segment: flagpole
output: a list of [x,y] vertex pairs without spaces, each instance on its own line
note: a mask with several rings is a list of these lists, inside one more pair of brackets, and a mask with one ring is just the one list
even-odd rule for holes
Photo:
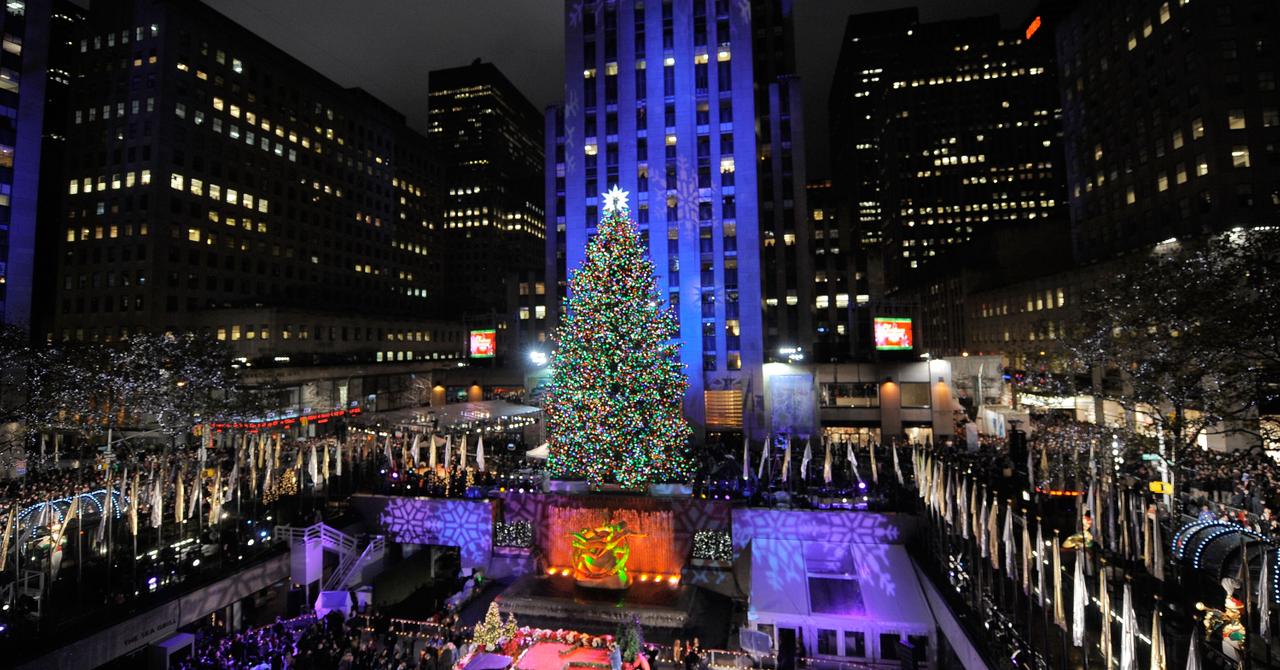
[[[1253,597],[1251,585],[1251,572],[1249,568],[1247,550],[1244,533],[1238,533],[1241,557],[1241,568],[1244,575],[1244,588],[1245,594],[1242,620],[1247,626],[1251,621],[1253,607],[1252,602]],[[1249,670],[1252,664],[1249,636],[1246,634],[1243,641],[1243,658],[1241,664],[1242,670]]]

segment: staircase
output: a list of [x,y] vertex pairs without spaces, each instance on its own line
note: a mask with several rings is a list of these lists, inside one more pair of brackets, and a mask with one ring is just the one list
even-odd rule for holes
[[379,535],[372,536],[368,543],[362,547],[357,539],[348,534],[322,523],[317,523],[306,527],[279,526],[275,529],[277,537],[288,542],[291,548],[304,547],[318,542],[323,551],[337,554],[339,558],[338,565],[323,582],[323,590],[341,590],[349,588],[358,580],[363,569],[371,563],[383,559],[385,552],[385,538]]

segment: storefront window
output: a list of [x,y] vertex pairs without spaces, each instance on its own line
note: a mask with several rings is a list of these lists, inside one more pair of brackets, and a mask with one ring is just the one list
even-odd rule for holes
[[901,393],[901,406],[905,408],[921,408],[930,406],[930,388],[928,383],[916,382],[904,382],[899,385]]
[[821,397],[822,407],[879,407],[879,393],[877,384],[864,382],[841,382],[839,383],[826,383],[821,385]]

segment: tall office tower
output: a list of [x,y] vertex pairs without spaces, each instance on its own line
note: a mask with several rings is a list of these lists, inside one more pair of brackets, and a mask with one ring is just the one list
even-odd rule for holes
[[743,4],[719,0],[584,2],[566,1],[565,103],[547,113],[547,214],[556,224],[548,229],[547,268],[551,300],[562,301],[566,275],[580,265],[600,212],[600,194],[615,183],[631,193],[631,209],[657,269],[659,289],[678,312],[682,361],[690,382],[684,411],[698,431],[741,431],[747,399],[762,392],[761,230],[758,203],[756,116],[753,83],[753,21]]
[[441,209],[439,166],[429,157],[427,138],[408,129],[402,116],[359,89],[344,89],[201,3],[140,0],[96,5],[78,40],[67,147],[66,211],[62,232],[55,340],[109,342],[139,331],[206,332],[227,341],[246,359],[298,363],[410,362],[462,351],[457,331],[423,320],[439,296],[432,237]]
[[84,18],[82,10],[75,4],[58,0],[28,0],[24,2],[7,2],[0,19],[4,50],[0,51],[0,310],[6,323],[41,332],[48,328],[55,280],[53,271],[61,215],[62,163],[66,137],[67,97],[70,83],[71,33]]
[[542,268],[545,247],[543,173],[543,116],[493,64],[476,61],[466,66],[432,71],[429,76],[430,98],[428,135],[439,159],[445,166],[444,189],[447,194],[438,242],[444,279],[442,307],[456,314],[506,310],[508,280],[519,273]]
[[812,350],[815,341],[814,314],[815,310],[810,228],[807,214],[802,83],[796,72],[793,0],[751,0],[756,130],[758,153],[758,193],[762,247],[762,289],[764,300],[764,345],[767,358],[778,358],[778,350],[798,347],[803,351]]
[[1026,38],[1023,31],[1003,31],[994,17],[921,24],[914,9],[850,16],[831,94],[832,123],[838,188],[850,198],[846,208],[856,213],[863,232],[862,237],[881,246],[886,294],[920,287],[935,279],[928,267],[987,228],[1067,225],[1059,127],[1060,109],[1051,40]]
[[842,360],[854,353],[859,328],[870,326],[858,317],[858,306],[866,304],[869,300],[867,279],[861,267],[854,262],[857,255],[856,226],[840,216],[839,198],[830,180],[809,182],[805,188],[809,222],[808,226],[812,236],[810,245],[815,309],[815,338],[813,356],[815,362]]
[[1234,228],[1276,224],[1280,214],[1280,61],[1276,36],[1280,34],[1280,4],[1264,0],[1235,0],[1211,3],[1153,0],[1119,4],[1100,0],[1081,0],[1055,25],[1044,26],[1057,36],[1074,248],[1081,261],[1102,259],[1176,237]]

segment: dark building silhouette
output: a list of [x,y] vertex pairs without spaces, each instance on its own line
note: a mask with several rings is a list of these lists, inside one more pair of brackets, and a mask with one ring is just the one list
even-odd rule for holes
[[493,64],[477,61],[467,66],[432,71],[429,77],[430,101],[428,134],[437,158],[444,164],[444,209],[439,236],[445,305],[455,313],[505,312],[507,305],[507,286],[516,274],[542,269],[545,234],[543,178],[543,116]]
[[426,319],[441,303],[439,253],[434,247],[444,202],[442,173],[425,137],[407,127],[403,116],[361,90],[343,88],[201,3],[141,1],[97,4],[74,40],[64,178],[65,210],[58,237],[56,314],[49,336],[59,342],[113,342],[137,332],[202,332],[227,342],[249,363],[406,364],[460,356],[465,344],[457,326]]
[[0,171],[0,299],[4,323],[30,329],[35,336],[48,330],[56,281],[54,269],[62,216],[63,164],[66,147],[68,115],[67,100],[72,82],[70,65],[74,52],[72,34],[84,20],[83,10],[73,3],[54,0],[32,0],[8,4],[0,17],[0,30],[4,35],[0,61]]
[[1280,3],[1242,0],[1209,3],[1178,0],[1145,0],[1121,4],[1099,0],[1082,0],[1046,27],[1056,38],[1060,62],[1067,172],[1075,252],[1081,261],[1104,259],[1176,237],[1261,225],[1275,225],[1280,216],[1280,54]]
[[[1058,97],[1052,42],[1047,39],[1027,39],[1023,31],[1002,30],[996,16],[922,24],[915,9],[852,16],[849,20],[830,97],[835,185],[844,200],[839,212],[856,218],[856,236],[870,266],[883,267],[883,281],[870,269],[872,300],[886,299],[920,317],[919,340],[922,350],[936,354],[960,351],[964,343],[964,291],[954,271],[980,259],[969,243],[985,231],[999,229],[1006,235],[1039,234],[1036,229],[1067,226]],[[940,262],[958,254],[959,261]]]

